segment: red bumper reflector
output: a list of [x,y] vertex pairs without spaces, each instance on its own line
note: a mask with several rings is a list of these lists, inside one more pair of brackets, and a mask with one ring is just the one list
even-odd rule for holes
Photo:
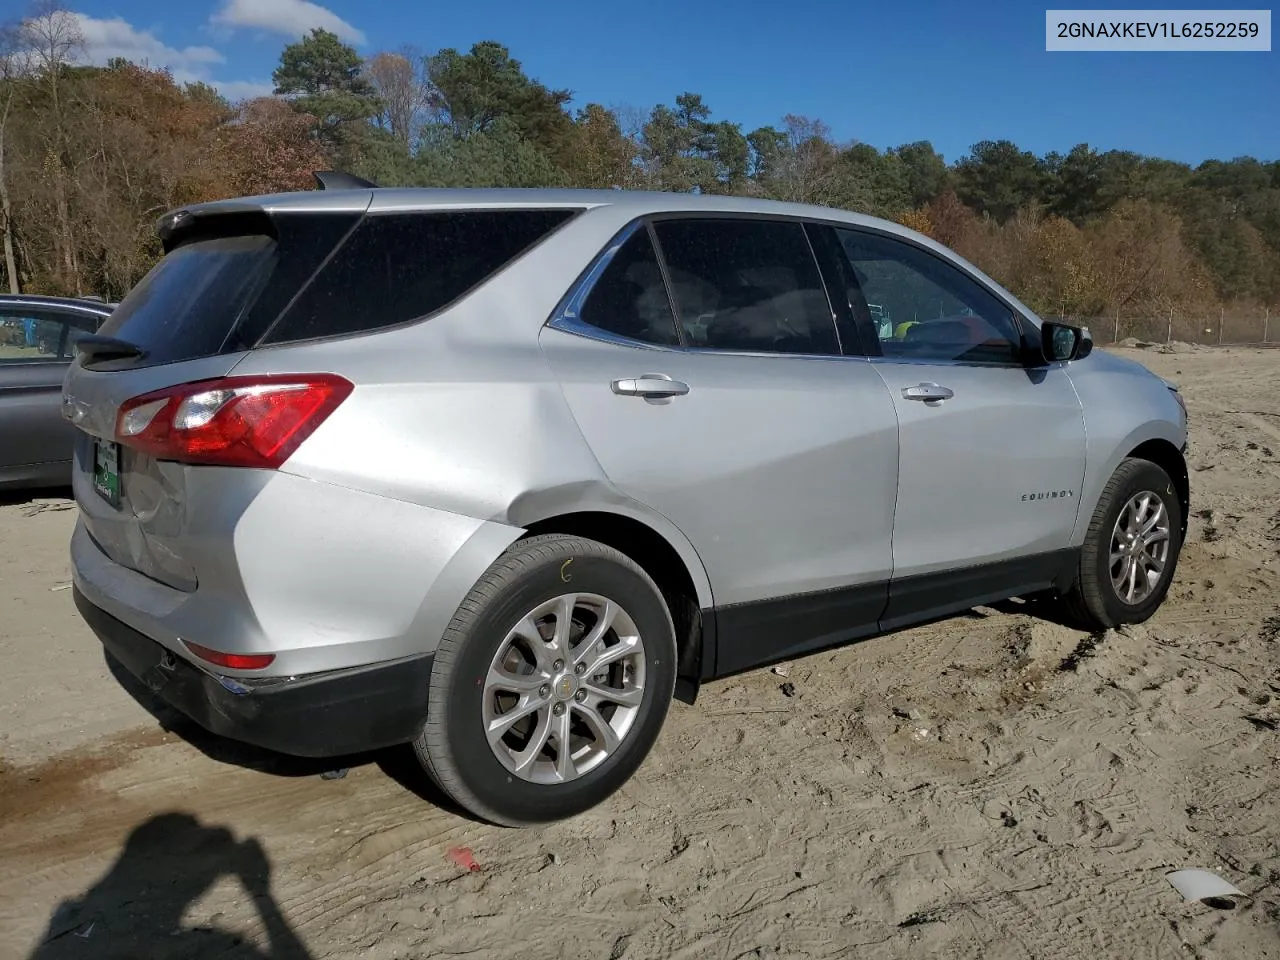
[[237,654],[220,652],[183,640],[184,645],[196,656],[212,664],[230,669],[249,670],[261,669],[270,665],[276,659],[274,654]]

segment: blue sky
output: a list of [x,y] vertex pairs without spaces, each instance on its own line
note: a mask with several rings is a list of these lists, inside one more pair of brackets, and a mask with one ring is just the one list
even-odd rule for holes
[[[429,52],[492,38],[507,45],[530,74],[552,87],[572,89],[577,106],[592,100],[611,106],[651,107],[686,90],[702,93],[717,118],[741,122],[745,130],[778,121],[788,112],[823,119],[840,141],[859,140],[881,148],[927,138],[951,161],[980,139],[1008,138],[1039,154],[1087,141],[1098,149],[1128,149],[1192,163],[1241,155],[1280,160],[1280,53],[1047,53],[1044,49],[1045,4],[992,0],[969,4],[930,2],[651,0],[642,3],[508,0],[325,0],[324,5],[306,0],[65,0],[81,19],[93,59],[123,55],[170,67],[180,79],[214,80],[230,95],[267,91],[282,46],[313,25],[334,29],[365,55],[411,43]],[[0,0],[0,20],[22,14],[26,0]]]

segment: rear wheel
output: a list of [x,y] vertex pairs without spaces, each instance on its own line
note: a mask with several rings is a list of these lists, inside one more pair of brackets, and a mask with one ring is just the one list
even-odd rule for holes
[[441,788],[471,813],[497,823],[520,826],[570,817],[600,803],[630,778],[655,742],[672,698],[676,672],[676,648],[671,618],[657,586],[639,566],[615,549],[584,538],[546,534],[516,543],[487,571],[460,606],[437,651],[433,665],[427,723],[415,746],[419,759]]
[[1072,614],[1085,629],[1098,630],[1148,620],[1162,604],[1171,584],[1181,547],[1182,508],[1168,473],[1152,462],[1128,458],[1120,464],[1099,499],[1082,548],[1077,580],[1065,599]]

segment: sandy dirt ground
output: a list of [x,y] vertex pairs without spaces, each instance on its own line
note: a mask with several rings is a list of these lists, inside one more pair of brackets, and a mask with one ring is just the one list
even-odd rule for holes
[[[768,669],[705,686],[696,706],[675,705],[658,745],[633,781],[608,803],[572,821],[529,832],[490,828],[439,804],[402,752],[360,760],[344,779],[321,779],[322,766],[250,753],[179,727],[168,731],[121,689],[71,604],[66,548],[75,513],[65,501],[7,502],[0,519],[0,957],[583,958],[965,957],[980,958],[1280,958],[1280,350],[1187,348],[1121,350],[1182,383],[1192,411],[1193,520],[1171,599],[1150,623],[1092,638],[1012,604],[791,662],[786,680]],[[1214,870],[1249,895],[1231,908],[1184,902],[1164,874],[1187,866]]]

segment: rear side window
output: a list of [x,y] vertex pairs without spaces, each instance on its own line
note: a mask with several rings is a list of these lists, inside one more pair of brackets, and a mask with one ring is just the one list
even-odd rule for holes
[[270,237],[257,235],[224,237],[188,243],[172,251],[139,282],[98,331],[101,335],[118,338],[145,348],[145,364],[167,363],[219,353],[266,270],[271,266],[276,242]]
[[699,219],[657,221],[655,229],[688,346],[722,350],[806,354],[840,354],[835,324],[820,272],[802,225],[798,222],[746,219]]
[[674,317],[653,245],[647,230],[642,228],[632,234],[616,252],[594,285],[581,310],[579,319],[586,324],[623,337],[654,344],[675,345],[679,340]]
[[375,215],[366,218],[265,337],[264,342],[277,343],[369,331],[423,317],[451,304],[507,265],[573,215],[570,210],[497,210]]

